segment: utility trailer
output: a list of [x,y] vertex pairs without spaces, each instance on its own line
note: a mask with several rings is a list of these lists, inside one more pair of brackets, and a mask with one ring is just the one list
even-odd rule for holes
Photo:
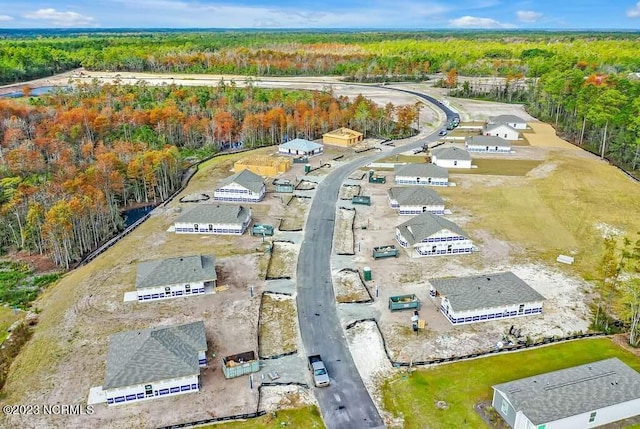
[[369,170],[369,174],[368,179],[369,183],[377,183],[382,184],[386,183],[386,177],[381,175],[376,175],[374,170]]
[[415,294],[410,294],[408,295],[391,296],[389,299],[389,310],[394,311],[411,309],[420,310],[420,301]]
[[357,195],[352,197],[352,204],[357,204],[370,206],[371,204],[371,200],[370,196]]
[[377,260],[378,259],[392,257],[399,257],[399,251],[395,245],[385,245],[383,246],[378,246],[373,248],[373,258]]
[[248,352],[241,353],[234,355],[228,356],[222,359],[222,367],[225,378],[229,379],[260,371],[260,366],[259,362],[254,351],[250,351]]

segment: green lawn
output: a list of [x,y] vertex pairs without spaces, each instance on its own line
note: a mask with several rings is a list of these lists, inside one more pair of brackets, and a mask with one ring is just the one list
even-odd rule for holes
[[[640,358],[623,349],[607,338],[599,338],[569,342],[522,352],[510,353],[462,362],[443,365],[427,369],[414,371],[411,375],[399,375],[385,382],[382,387],[384,408],[395,416],[404,416],[404,429],[424,428],[427,421],[429,428],[469,428],[474,429],[488,427],[473,409],[475,403],[492,399],[492,385],[591,362],[616,356],[635,369],[640,371]],[[437,401],[444,401],[449,405],[448,409],[440,409],[436,407]]]
[[294,429],[323,429],[325,427],[318,409],[315,405],[302,408],[290,409],[277,411],[275,417],[271,414],[258,418],[240,422],[233,422],[221,424],[202,426],[201,429],[269,429],[282,428],[284,427]]
[[531,170],[539,165],[543,161],[537,160],[505,159],[473,159],[471,163],[479,168],[465,169],[449,169],[450,174],[475,174],[492,175],[515,176],[524,176]]
[[0,344],[5,340],[8,335],[7,329],[25,313],[19,310],[14,311],[13,309],[3,306],[0,306]]

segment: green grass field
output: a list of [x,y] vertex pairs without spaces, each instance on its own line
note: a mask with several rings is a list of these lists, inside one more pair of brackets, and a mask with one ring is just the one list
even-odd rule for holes
[[[564,343],[521,352],[505,354],[414,371],[411,375],[399,375],[383,383],[382,392],[384,408],[395,416],[404,416],[404,429],[424,428],[424,422],[429,422],[428,428],[466,428],[475,429],[487,426],[475,412],[473,407],[477,402],[490,400],[492,396],[492,385],[587,363],[612,357],[617,357],[635,369],[640,371],[640,358],[621,348],[608,338],[599,338]],[[440,409],[436,407],[437,401],[444,401],[449,405],[448,409]]]
[[213,425],[201,426],[200,429],[274,429],[279,428],[304,429],[323,429],[325,427],[318,409],[315,405],[301,408],[281,410],[277,411],[275,417],[270,414],[258,418],[240,422],[233,422]]
[[541,164],[542,161],[536,160],[508,159],[473,159],[472,164],[477,166],[479,168],[465,169],[449,169],[450,174],[477,174],[492,175],[515,176],[524,176],[531,170]]

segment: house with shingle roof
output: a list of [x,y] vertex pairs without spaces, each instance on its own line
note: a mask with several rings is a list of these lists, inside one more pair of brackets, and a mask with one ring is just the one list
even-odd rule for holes
[[393,187],[388,190],[388,198],[390,207],[398,210],[400,215],[417,215],[425,212],[429,212],[438,215],[443,215],[445,208],[444,200],[433,190],[427,187],[418,187],[408,186],[406,187]]
[[409,164],[400,165],[396,164],[394,168],[395,179],[395,183],[399,185],[413,185],[436,186],[448,186],[449,175],[446,169],[430,163],[411,163]]
[[594,428],[640,415],[640,374],[617,358],[611,358],[569,368],[537,375],[492,386],[493,390],[492,406],[512,429],[557,429]]
[[292,156],[305,156],[309,157],[322,154],[324,146],[320,144],[304,139],[297,138],[284,143],[279,145],[278,150],[279,154],[283,155]]
[[242,235],[251,222],[252,218],[252,213],[249,207],[238,205],[232,205],[208,204],[204,203],[195,206],[186,211],[175,220],[174,225],[175,232],[179,234],[207,234],[230,235]]
[[502,272],[462,277],[434,279],[428,280],[440,301],[440,309],[442,313],[454,325],[466,324],[541,314],[543,305],[544,297],[512,272]]
[[507,124],[499,123],[494,124],[488,124],[484,126],[482,130],[482,134],[486,136],[492,136],[499,137],[503,138],[507,140],[518,140],[520,137],[519,131]]
[[200,295],[206,293],[214,293],[217,279],[215,264],[215,255],[193,255],[145,261],[138,263],[135,283],[138,302],[144,302],[187,296]]
[[415,257],[467,254],[473,252],[473,243],[466,232],[462,230],[459,226],[441,216],[435,215],[429,212],[425,212],[401,224],[396,227],[396,239],[401,247],[410,250],[410,256]]
[[448,168],[471,168],[471,163],[472,159],[471,156],[467,150],[454,146],[447,146],[433,149],[430,153],[431,155],[431,162],[439,167]]
[[110,337],[104,382],[101,388],[106,402],[109,406],[126,404],[175,395],[198,392],[200,388],[200,369],[207,366],[206,352],[207,344],[203,320],[187,324],[160,327],[116,333]]
[[465,147],[467,151],[472,152],[497,153],[511,153],[511,142],[500,137],[484,135],[466,137],[465,142]]
[[214,191],[214,200],[218,201],[237,202],[260,202],[264,197],[266,192],[266,188],[263,177],[247,169],[245,169],[222,180]]
[[527,129],[527,122],[521,118],[515,115],[500,115],[494,116],[489,118],[487,122],[489,124],[505,124],[517,130],[522,130]]

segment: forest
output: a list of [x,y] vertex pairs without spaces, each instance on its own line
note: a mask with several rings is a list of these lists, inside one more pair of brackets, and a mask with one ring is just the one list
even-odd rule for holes
[[405,137],[415,132],[419,106],[395,106],[388,104],[382,108],[360,95],[351,101],[345,97],[336,97],[329,91],[293,91],[260,89],[251,85],[242,88],[222,80],[214,87],[149,86],[142,82],[132,85],[88,83],[38,97],[0,100],[0,246],[50,255],[60,267],[68,269],[71,263],[96,248],[122,228],[121,208],[134,204],[148,204],[162,202],[180,188],[180,178],[188,160],[200,159],[219,150],[224,144],[240,142],[246,148],[277,144],[295,137],[314,139],[331,129],[346,126],[362,131],[368,136]]
[[[0,84],[26,81],[81,67],[116,72],[219,73],[253,76],[305,76],[334,75],[351,82],[434,81],[434,85],[449,88],[449,95],[524,104],[531,115],[553,124],[561,136],[599,155],[637,177],[640,164],[640,41],[634,32],[434,31],[427,32],[201,31],[36,31],[0,31]],[[335,127],[348,126],[372,136],[392,138],[410,135],[415,127],[419,106],[386,106],[382,108],[361,97],[351,100],[334,96],[330,91],[310,92],[260,89],[250,83],[247,88],[237,88],[233,81],[222,81],[215,87],[194,87],[84,84],[46,96],[0,102],[0,246],[48,254],[64,269],[122,228],[121,210],[130,205],[160,202],[179,188],[180,175],[188,161],[202,159],[228,143],[241,142],[248,148],[279,143],[293,137],[314,138]],[[475,77],[491,77],[490,83],[479,84]]]

